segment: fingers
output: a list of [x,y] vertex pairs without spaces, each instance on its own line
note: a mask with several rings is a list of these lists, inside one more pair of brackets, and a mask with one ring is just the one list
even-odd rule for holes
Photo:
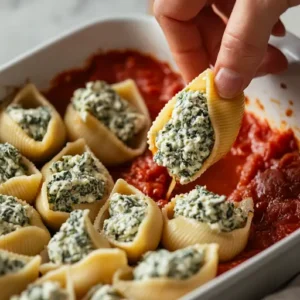
[[207,51],[210,64],[214,65],[216,61],[219,51],[221,44],[222,37],[226,26],[222,20],[214,11],[211,7],[205,7],[200,13],[197,18],[198,19],[197,24],[199,30],[201,34],[203,42]]
[[206,0],[189,0],[189,5],[186,5],[186,0],[156,0],[154,4],[154,13],[163,30],[174,58],[184,78],[187,82],[190,81],[209,66],[209,59],[200,34],[199,33],[196,23],[195,18],[204,6],[206,4]]
[[287,68],[288,67],[288,63],[287,59],[281,52],[281,51],[274,47],[270,45],[269,44],[267,51],[259,68],[256,74],[256,76],[260,76],[268,74],[275,74],[281,72]]
[[275,25],[273,26],[272,31],[272,35],[277,36],[284,36],[286,32],[284,24],[282,23],[280,19],[279,19]]
[[217,60],[215,70],[216,73],[215,82],[220,95],[225,98],[231,98],[237,95],[246,87],[257,72],[267,50],[268,41],[273,27],[280,15],[287,7],[282,4],[286,1],[258,0],[237,0],[232,12],[223,37],[219,54]]

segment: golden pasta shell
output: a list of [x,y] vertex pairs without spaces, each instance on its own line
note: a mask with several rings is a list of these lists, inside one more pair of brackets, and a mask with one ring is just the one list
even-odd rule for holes
[[[116,183],[111,193],[111,195],[118,193],[126,195],[137,195],[143,197],[148,204],[147,209],[147,213],[144,219],[140,225],[138,232],[136,236],[132,242],[119,242],[114,240],[107,237],[107,238],[112,246],[119,248],[123,250],[127,253],[128,259],[132,262],[137,261],[142,255],[148,251],[156,249],[160,241],[161,237],[163,224],[161,211],[155,202],[150,198],[145,195],[133,186],[128,184],[125,180],[119,179]],[[95,220],[94,225],[97,231],[102,233],[105,235],[103,228],[104,220],[109,218],[109,199],[102,208],[99,213]]]
[[138,111],[144,115],[146,123],[144,127],[135,137],[130,146],[128,146],[116,137],[111,131],[92,115],[88,113],[87,115],[86,122],[82,121],[79,113],[74,110],[72,104],[69,105],[66,111],[65,118],[65,122],[69,139],[73,141],[79,138],[84,138],[87,144],[101,161],[108,166],[117,165],[128,161],[141,154],[145,151],[147,145],[146,141],[147,137],[147,132],[150,126],[150,119],[148,111],[143,99],[139,92],[134,80],[129,79],[119,83],[112,85],[112,88],[124,99],[134,106]]
[[[201,169],[191,178],[190,182],[193,181],[203,174],[208,168],[222,158],[225,154],[229,152],[239,132],[244,111],[244,93],[232,99],[222,99],[218,94],[214,82],[214,75],[212,69],[207,69],[186,86],[183,91],[191,90],[194,91],[199,91],[206,94],[209,114],[215,135],[215,140],[213,148],[210,155],[203,164]],[[156,137],[170,119],[174,108],[175,107],[177,94],[169,101],[161,111],[156,119],[153,123],[148,133],[148,140],[149,148],[154,155],[157,151],[156,142]],[[177,182],[180,178],[176,178]]]
[[[108,241],[105,236],[101,234],[96,231],[87,215],[86,214],[85,219],[87,232],[92,242],[96,249],[105,248],[110,248],[110,245]],[[60,267],[61,267],[61,265],[55,264],[49,261],[48,253],[44,250],[42,254],[43,259],[43,263],[40,268],[40,273],[45,274]]]
[[245,199],[238,205],[241,207],[246,207],[249,212],[247,222],[245,227],[234,230],[230,232],[218,232],[213,230],[208,224],[200,222],[196,220],[180,216],[173,218],[173,211],[176,200],[176,196],[170,203],[165,206],[162,210],[164,222],[164,226],[162,238],[162,243],[165,248],[172,251],[199,243],[215,243],[219,245],[219,259],[221,262],[231,260],[245,248],[248,241],[252,219],[253,219],[253,200],[250,198]]
[[177,299],[183,296],[198,287],[213,279],[217,275],[218,259],[218,245],[214,244],[204,244],[202,245],[196,245],[193,247],[200,249],[205,249],[205,261],[199,272],[187,279],[182,280],[167,278],[155,278],[140,280],[133,280],[133,269],[129,267],[124,267],[115,274],[113,281],[114,286],[128,299],[143,300],[145,299],[150,300],[164,299],[173,300]]
[[12,102],[12,104],[20,104],[24,107],[31,108],[41,106],[47,106],[51,111],[52,116],[47,128],[47,132],[42,141],[36,141],[27,135],[17,123],[13,120],[10,117],[4,109],[0,115],[0,125],[1,131],[0,136],[0,140],[10,143],[20,150],[21,153],[33,161],[38,162],[44,161],[59,151],[64,144],[66,139],[66,133],[65,126],[62,119],[56,110],[37,89],[34,84],[27,84],[16,96]]
[[[29,217],[30,221],[30,225],[17,230],[2,236],[0,236],[0,249],[2,249],[20,254],[32,256],[39,254],[45,247],[48,243],[50,239],[50,233],[44,225],[39,215],[34,208],[30,206],[28,209]],[[22,201],[17,199],[22,205],[25,205],[26,203]]]
[[127,260],[126,253],[119,249],[99,249],[92,252],[82,260],[70,266],[65,266],[52,271],[48,273],[44,276],[47,280],[51,280],[53,278],[57,278],[66,272],[69,268],[77,299],[81,299],[93,286],[100,282],[104,284],[111,284],[114,273],[119,269],[127,265]]
[[0,194],[9,195],[23,200],[30,204],[34,201],[38,192],[39,191],[42,179],[42,176],[38,169],[34,165],[34,164],[24,157],[22,157],[22,163],[27,167],[28,171],[28,175],[24,175],[11,178],[0,185]]
[[39,274],[39,268],[41,260],[40,256],[30,257],[8,252],[9,251],[0,250],[0,253],[4,253],[9,254],[10,257],[22,260],[26,262],[25,266],[17,272],[7,274],[3,276],[0,276],[0,280],[1,300],[9,300],[11,296],[21,293],[27,286],[27,285],[31,283],[37,279]]
[[66,271],[62,272],[50,272],[40,278],[36,281],[35,280],[34,284],[41,284],[50,281],[59,283],[61,288],[66,289],[68,293],[68,300],[76,300],[76,294],[75,296],[74,286],[71,275],[71,269],[68,267],[64,267]]
[[112,178],[109,172],[104,166],[94,155],[86,144],[84,139],[80,139],[74,142],[68,144],[49,162],[42,168],[42,173],[44,180],[41,191],[36,200],[36,207],[38,211],[47,225],[54,230],[58,230],[62,224],[70,217],[70,213],[51,210],[49,206],[47,194],[47,187],[48,181],[51,175],[50,166],[55,162],[60,160],[63,156],[68,155],[81,155],[87,151],[91,153],[100,169],[102,170],[106,178],[106,190],[102,199],[93,203],[86,203],[78,204],[74,205],[74,209],[89,209],[89,216],[93,223],[100,209],[106,201],[113,187],[114,183]]

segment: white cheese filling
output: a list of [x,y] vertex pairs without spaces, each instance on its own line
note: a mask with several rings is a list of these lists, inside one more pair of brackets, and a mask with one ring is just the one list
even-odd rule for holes
[[99,284],[91,289],[88,294],[88,300],[125,300],[125,298],[120,295],[120,294],[113,286],[109,285],[105,285]]
[[28,136],[32,138],[36,141],[42,141],[47,131],[48,125],[51,119],[51,112],[49,107],[45,106],[41,106],[36,108],[32,108],[26,109],[19,105],[11,105],[5,110],[12,120],[13,120],[19,125]]
[[0,184],[5,182],[10,179],[14,177],[23,176],[21,175],[26,175],[27,168],[26,167],[22,162],[22,156],[17,148],[7,143],[3,144],[0,144]]
[[84,203],[92,203],[96,201],[101,201],[106,191],[106,186],[107,180],[103,170],[99,167],[97,165],[95,160],[90,152],[85,152],[81,155],[67,156],[63,156],[61,160],[52,164],[49,170],[53,173],[47,185],[47,193],[50,209],[57,211],[70,212],[72,211],[75,204]]
[[76,111],[78,111],[83,121],[86,121],[87,112],[91,114],[100,121],[114,134],[122,141],[125,143],[129,143],[132,138],[145,126],[145,117],[140,113],[131,105],[127,101],[123,99],[112,89],[110,85],[103,81],[97,81],[93,82],[88,82],[85,88],[82,88],[75,91],[72,100],[73,106]]
[[152,278],[170,278],[183,280],[189,278],[198,272],[204,263],[204,257],[205,251],[201,249],[201,250],[190,247],[182,249],[172,252],[163,249],[153,252],[149,252],[144,256],[142,260],[134,270],[133,276],[135,280],[144,280]]
[[10,233],[16,230],[26,226],[30,226],[30,221],[28,213],[29,205],[23,205],[17,201],[15,197],[0,194],[0,236]]
[[111,196],[109,206],[109,211],[110,217],[104,221],[104,226],[103,226],[105,234],[111,239],[113,239],[119,242],[129,242],[133,241],[137,234],[140,226],[146,215],[147,208],[147,204],[144,199],[139,196],[133,195],[123,195],[116,193]]
[[158,150],[154,156],[154,161],[159,165],[165,166],[171,175],[180,179],[180,183],[188,183],[191,179],[201,168],[204,162],[209,156],[213,147],[215,138],[214,132],[208,112],[207,101],[204,95],[199,92],[189,91],[184,91],[177,96],[176,103],[171,118],[164,127],[158,134],[156,138],[156,145]]
[[206,223],[214,230],[221,232],[229,232],[245,226],[247,221],[248,211],[245,211],[235,206],[233,202],[226,201],[226,197],[215,194],[209,191],[204,187],[200,186],[196,186],[196,188],[188,193],[176,197],[176,201],[174,209],[174,218],[181,216],[196,220],[200,222]]
[[59,231],[53,236],[48,245],[48,255],[51,262],[57,264],[71,264],[79,261],[86,256],[95,249],[95,247],[88,233],[86,225],[86,218],[88,215],[88,210],[76,210],[71,212],[70,216],[67,221],[63,223]]
[[39,284],[33,284],[29,285],[27,289],[24,291],[18,296],[14,296],[9,300],[66,300],[70,299],[68,293],[65,289],[61,288],[59,284],[56,282],[49,281]]
[[20,259],[10,257],[7,253],[1,252],[0,255],[0,277],[10,273],[15,273],[22,269],[26,264],[26,262]]

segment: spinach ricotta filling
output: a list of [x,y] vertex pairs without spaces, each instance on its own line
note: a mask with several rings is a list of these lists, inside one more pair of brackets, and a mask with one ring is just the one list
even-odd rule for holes
[[51,119],[51,111],[49,107],[45,106],[40,106],[36,108],[32,108],[26,109],[19,105],[11,105],[5,110],[12,120],[14,120],[18,124],[27,135],[36,141],[42,141],[47,131],[48,125]]
[[19,296],[14,296],[9,300],[68,300],[69,298],[68,293],[64,288],[63,290],[57,282],[55,282],[48,281],[40,284],[32,284],[28,286],[27,290],[23,291]]
[[109,201],[109,211],[110,217],[104,221],[104,225],[103,228],[106,235],[110,238],[115,240],[119,242],[129,242],[133,241],[137,234],[139,229],[140,225],[146,216],[147,204],[144,199],[139,196],[133,195],[123,195],[118,193],[114,193],[111,197]]
[[140,113],[131,105],[127,101],[123,99],[112,89],[110,85],[103,81],[96,81],[94,82],[88,82],[85,88],[77,89],[74,93],[72,100],[73,106],[76,111],[78,111],[83,121],[86,120],[87,113],[91,114],[101,122],[115,135],[124,143],[129,143],[132,138],[145,126],[145,117]]
[[0,252],[0,276],[2,276],[6,275],[10,273],[15,273],[19,271],[21,269],[25,267],[26,263],[22,260],[15,258],[10,257],[7,253],[3,252]]
[[240,208],[234,206],[234,203],[226,201],[226,197],[215,194],[209,191],[204,187],[197,185],[195,189],[188,193],[177,197],[174,209],[174,218],[181,216],[196,220],[200,222],[207,223],[212,229],[223,232],[229,232],[239,228],[243,228],[246,224],[248,215],[248,212],[244,211]]
[[156,145],[158,150],[154,157],[154,161],[159,165],[165,166],[172,175],[180,179],[181,184],[189,182],[194,175],[200,170],[204,162],[209,156],[213,147],[215,139],[213,127],[209,116],[207,102],[205,95],[199,92],[189,91],[184,91],[177,96],[176,103],[171,118],[164,127],[158,134],[156,138]]
[[100,167],[98,167],[95,160],[90,152],[85,152],[81,155],[67,156],[63,156],[61,160],[56,162],[51,165],[50,170],[53,173],[47,185],[47,193],[50,209],[55,211],[70,212],[72,211],[75,204],[84,203],[92,203],[96,201],[100,201],[104,196],[106,189],[106,177]]
[[14,177],[25,175],[27,170],[26,166],[22,163],[22,156],[17,148],[16,148],[8,143],[4,143],[6,144],[0,144],[0,184],[1,184]]
[[125,298],[120,295],[120,294],[113,286],[109,285],[105,285],[99,284],[91,289],[88,294],[88,300],[120,300],[124,299],[125,300]]
[[201,248],[201,250],[190,247],[171,252],[163,249],[153,252],[149,252],[145,254],[142,260],[134,270],[133,274],[135,280],[143,280],[153,278],[162,278],[160,277],[168,278],[184,280],[189,278],[198,272],[204,263],[204,256],[205,252]]
[[51,262],[57,264],[70,264],[78,262],[86,256],[95,249],[95,247],[88,233],[86,226],[86,219],[88,216],[88,210],[74,210],[70,215],[67,221],[63,224],[58,232],[53,236],[48,245],[48,255]]
[[23,205],[16,200],[13,196],[0,195],[0,236],[10,233],[20,228],[31,225],[27,211],[28,205]]

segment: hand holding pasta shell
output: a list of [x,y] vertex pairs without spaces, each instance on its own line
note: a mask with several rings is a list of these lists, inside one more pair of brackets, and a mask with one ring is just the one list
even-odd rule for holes
[[244,110],[244,94],[240,95],[234,99],[228,100],[221,99],[217,94],[214,84],[213,72],[209,69],[207,69],[170,100],[161,111],[149,130],[148,137],[149,148],[152,152],[154,156],[154,161],[158,164],[166,167],[170,175],[182,184],[186,184],[195,180],[212,165],[225,155],[230,149],[236,138],[239,131]]

